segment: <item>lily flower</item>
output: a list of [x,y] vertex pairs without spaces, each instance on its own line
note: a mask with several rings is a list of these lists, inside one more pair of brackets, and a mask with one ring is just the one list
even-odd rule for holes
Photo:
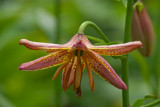
[[57,70],[54,75],[52,79],[54,80],[63,68],[62,81],[62,86],[64,91],[67,90],[73,83],[73,90],[76,91],[77,95],[81,97],[81,89],[80,85],[81,85],[82,72],[86,66],[88,73],[89,79],[89,83],[92,91],[94,91],[94,79],[91,71],[93,70],[105,80],[107,81],[114,86],[120,89],[126,90],[128,88],[125,84],[116,73],[106,60],[105,60],[99,55],[117,56],[124,55],[132,51],[137,48],[142,47],[142,43],[139,41],[130,42],[123,44],[104,46],[93,46],[85,35],[76,34],[68,43],[60,45],[61,44],[53,44],[47,43],[33,42],[25,39],[21,39],[20,41],[20,45],[23,45],[30,49],[35,50],[44,50],[48,53],[50,53],[50,54],[39,58],[33,61],[28,62],[20,65],[19,70],[33,71],[47,68],[55,66],[62,64]]

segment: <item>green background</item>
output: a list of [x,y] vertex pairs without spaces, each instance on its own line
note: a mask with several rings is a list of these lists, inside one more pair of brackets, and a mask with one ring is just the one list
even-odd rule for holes
[[[85,21],[91,21],[97,24],[110,40],[110,41],[123,43],[123,40],[126,8],[124,6],[120,1],[116,0],[61,0],[61,5],[57,5],[57,0],[0,0],[0,107],[121,107],[122,103],[122,98],[121,91],[103,80],[103,79],[94,73],[95,87],[95,91],[91,92],[89,84],[88,74],[85,69],[82,76],[82,97],[79,99],[73,91],[71,86],[65,93],[62,89],[61,84],[61,74],[52,82],[52,77],[57,68],[56,66],[48,69],[37,71],[22,71],[18,70],[19,64],[30,61],[45,55],[47,54],[43,51],[37,50],[30,50],[23,46],[19,46],[19,41],[24,38],[32,41],[56,43],[62,44],[67,42],[75,34],[76,34],[81,23]],[[155,76],[159,76],[156,71],[160,71],[160,68],[157,63],[160,62],[160,47],[159,49],[160,40],[156,38],[160,37],[160,17],[159,8],[160,0],[143,0],[154,27],[156,40],[155,42],[153,56],[146,58],[142,57],[137,51],[132,52],[129,57],[129,72],[130,94],[130,103],[133,104],[136,99],[142,98],[146,95],[150,94],[154,94],[155,80]],[[104,58],[108,61],[121,78],[121,65],[120,60],[105,56]],[[85,33],[94,37],[101,37],[91,28],[87,27]],[[60,21],[59,32],[58,32],[57,21],[58,15],[60,15]],[[60,13],[56,11],[57,7],[60,7]],[[96,42],[90,41],[94,44]],[[150,85],[148,81],[151,81]]]

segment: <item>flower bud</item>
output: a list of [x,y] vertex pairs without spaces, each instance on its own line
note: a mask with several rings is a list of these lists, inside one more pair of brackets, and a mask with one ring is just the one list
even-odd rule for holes
[[154,40],[154,32],[152,24],[146,9],[141,1],[137,1],[142,4],[140,5],[141,4],[137,5],[136,5],[135,9],[133,11],[132,22],[131,31],[131,35],[133,40],[138,40],[142,42],[143,44],[143,48],[141,48],[139,49],[140,53],[144,56],[150,56],[152,55]]

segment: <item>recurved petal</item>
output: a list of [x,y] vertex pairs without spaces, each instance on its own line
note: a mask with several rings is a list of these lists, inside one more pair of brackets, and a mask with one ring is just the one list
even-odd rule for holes
[[94,52],[92,51],[87,51],[89,52],[84,52],[85,57],[88,64],[93,70],[105,80],[107,81],[116,87],[120,89],[125,89],[123,90],[127,89],[127,86],[125,84],[119,77],[115,72],[113,69],[106,60],[105,60],[100,56]]
[[60,47],[50,49],[46,49],[44,50],[48,53],[50,53],[61,50],[67,50],[72,48],[73,46],[77,41],[79,36],[77,35],[79,34],[74,35],[70,40],[70,41],[65,44],[60,45],[58,44],[54,44]]
[[63,51],[59,51],[45,56],[37,59],[36,60],[21,64],[19,67],[19,70],[26,70],[30,71],[29,70],[31,71],[41,69],[47,68],[53,66],[55,66],[68,61],[72,57],[74,53],[68,52],[64,50]]
[[134,42],[130,42],[122,44],[115,45],[103,46],[95,46],[89,47],[89,49],[97,53],[102,55],[115,56],[123,55],[127,54],[132,51],[136,49],[137,48],[142,47],[142,43],[139,41],[132,41]]
[[75,35],[68,43],[60,45],[61,44],[54,44],[48,43],[34,42],[30,41],[26,39],[21,39],[19,44],[22,45],[23,45],[28,48],[34,50],[44,50],[49,53],[57,51],[70,49],[72,44],[73,44],[76,37]]

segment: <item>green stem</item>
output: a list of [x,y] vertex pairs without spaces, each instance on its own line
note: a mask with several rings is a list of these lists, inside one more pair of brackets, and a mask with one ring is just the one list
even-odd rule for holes
[[121,58],[122,70],[122,79],[125,83],[127,86],[127,90],[122,90],[123,106],[124,107],[129,107],[129,89],[128,76],[128,58],[127,57],[122,59]]
[[128,0],[127,7],[126,15],[125,28],[124,38],[124,42],[129,42],[130,40],[131,24],[132,20],[132,14],[133,10],[132,12],[133,6],[133,0]]
[[91,26],[92,27],[99,33],[103,40],[107,43],[109,43],[109,41],[107,37],[105,35],[96,24],[90,21],[86,21],[82,23],[79,28],[78,33],[78,34],[82,34],[83,36],[84,32],[84,31],[87,26]]
[[[121,60],[122,66],[122,79],[127,86],[127,90],[123,90],[122,93],[123,103],[123,107],[129,107],[129,89],[128,74],[128,55],[126,58],[122,58]],[[127,42],[131,41],[130,40],[130,36],[131,28],[132,15],[133,3],[134,0],[128,0],[127,5],[126,17],[125,26],[124,39],[124,43]]]

